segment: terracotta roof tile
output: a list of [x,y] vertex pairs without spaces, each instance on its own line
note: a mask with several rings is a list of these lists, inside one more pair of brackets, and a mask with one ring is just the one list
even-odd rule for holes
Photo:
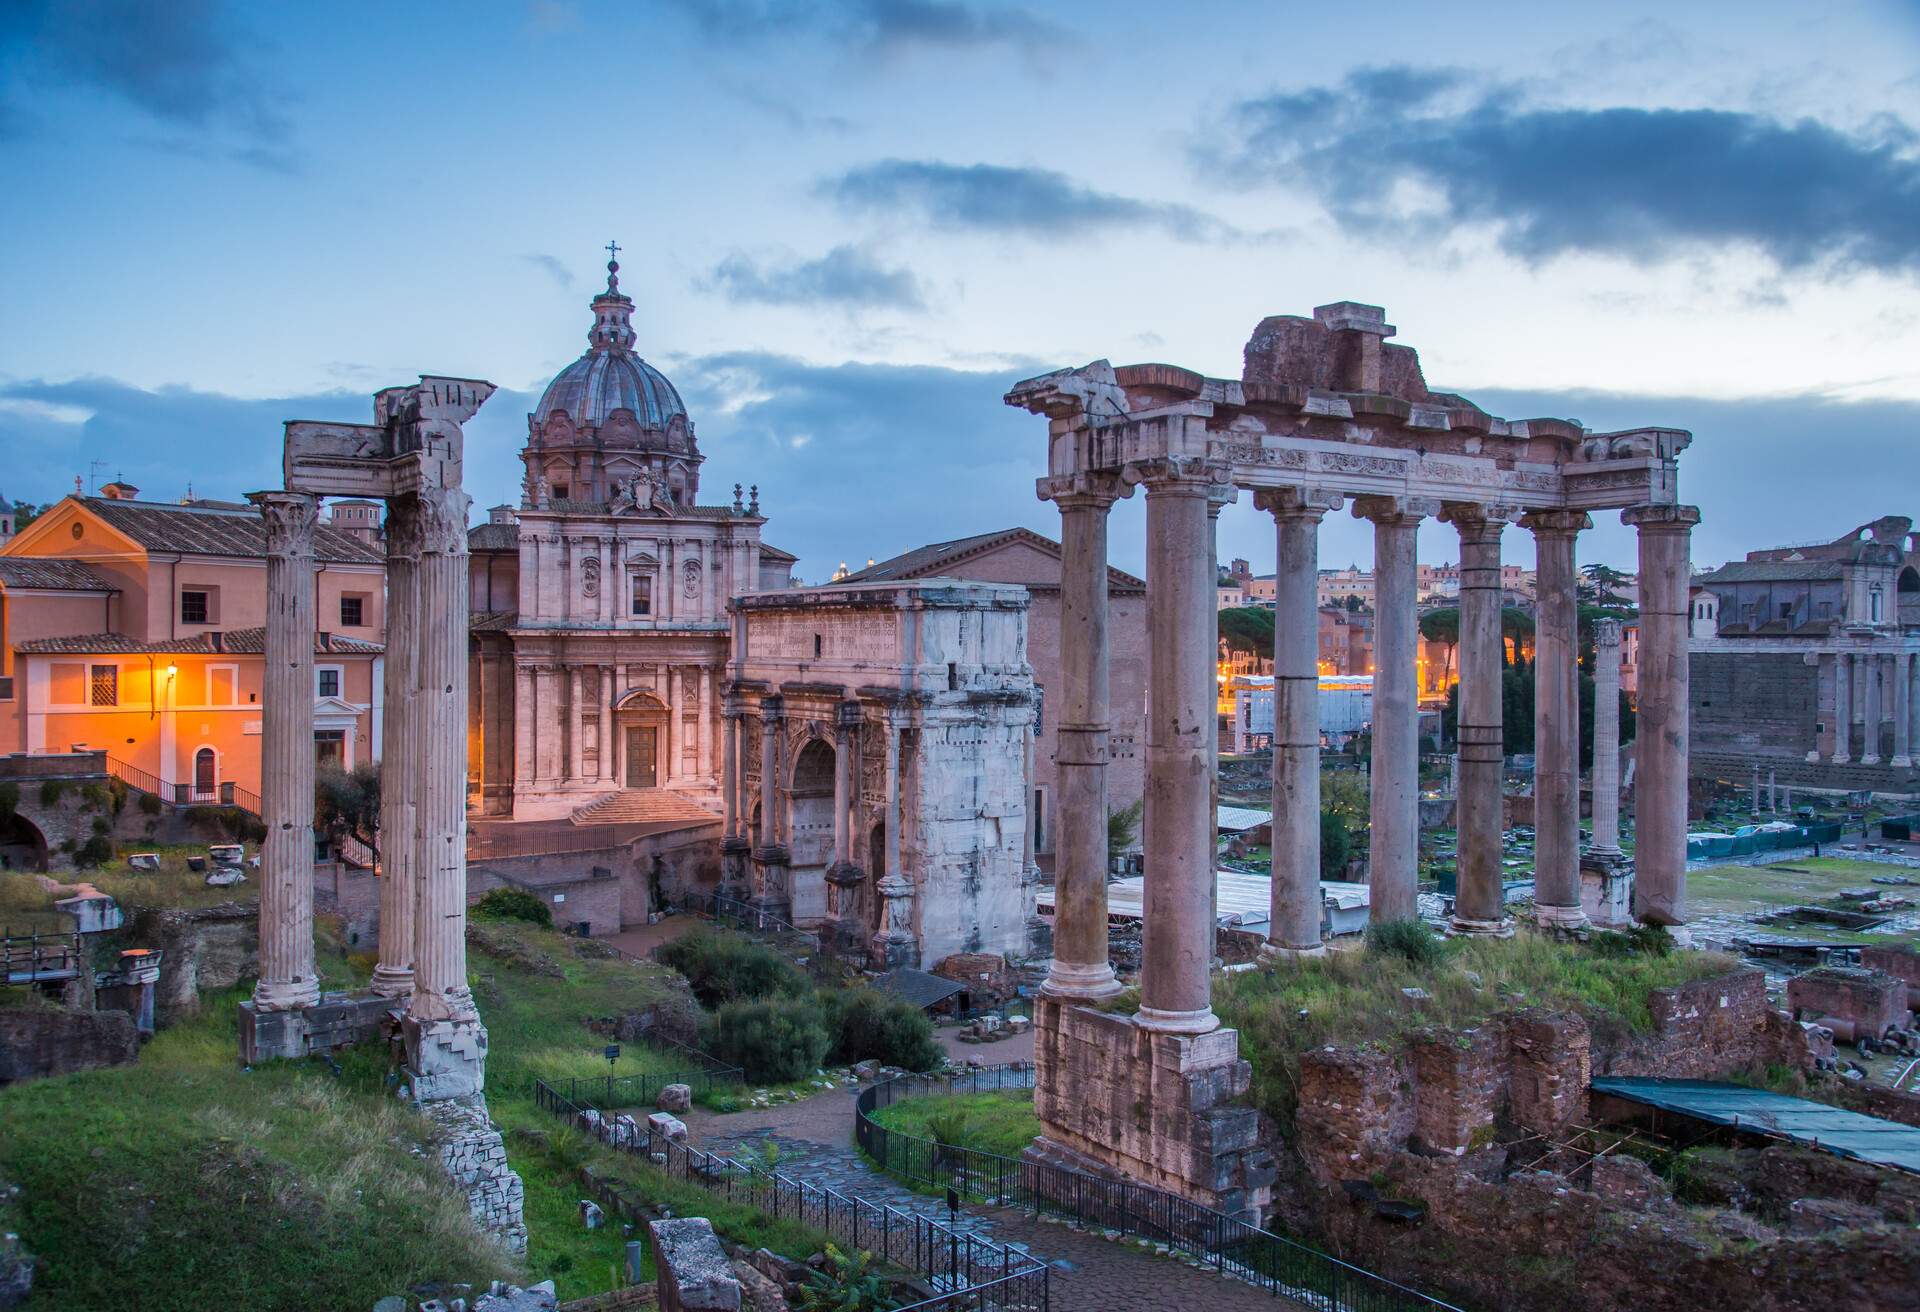
[[[169,640],[144,640],[117,633],[57,636],[18,643],[16,652],[34,654],[264,654],[264,627],[255,627]],[[315,655],[372,655],[384,652],[382,644],[330,633],[316,634]]]
[[0,556],[0,586],[16,590],[23,589],[116,592],[119,588],[83,561],[25,556]]
[[[878,582],[940,576],[953,564],[1005,542],[1023,541],[1057,558],[1061,550],[1058,542],[1025,528],[1011,528],[923,546],[849,574],[839,582]],[[1146,585],[1144,580],[1110,566],[1109,586],[1126,591],[1143,590]]]
[[[77,499],[91,512],[146,549],[198,555],[264,557],[266,550],[264,524],[258,512],[252,509],[225,509],[206,504],[192,506],[91,497]],[[329,563],[384,564],[383,551],[323,521],[315,527],[315,557]]]

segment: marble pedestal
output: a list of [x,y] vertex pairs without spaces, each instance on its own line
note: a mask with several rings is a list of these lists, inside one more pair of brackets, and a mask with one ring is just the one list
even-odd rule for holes
[[486,1030],[477,1016],[427,1021],[409,1014],[402,1019],[402,1034],[405,1052],[404,1067],[414,1102],[421,1103],[477,1096],[484,1091],[485,1061],[488,1043]]
[[721,845],[721,881],[718,890],[721,896],[737,901],[743,901],[750,897],[752,889],[751,844],[746,838],[737,835],[723,838]]
[[791,923],[792,914],[790,852],[785,847],[764,846],[752,852],[752,863],[754,868],[753,893],[747,902],[754,912]]
[[324,993],[317,1003],[296,1009],[263,1011],[251,1000],[240,1003],[240,1052],[242,1063],[248,1066],[275,1059],[304,1059],[312,1054],[350,1046],[377,1037],[396,1005],[393,999],[369,991]]
[[1582,856],[1580,868],[1581,904],[1587,920],[1594,928],[1619,931],[1632,928],[1634,923],[1632,915],[1633,865],[1623,854],[1597,854],[1590,851]]

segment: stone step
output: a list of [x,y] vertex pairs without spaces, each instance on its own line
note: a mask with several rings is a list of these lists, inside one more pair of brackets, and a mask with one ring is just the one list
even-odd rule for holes
[[718,821],[723,818],[670,789],[655,788],[625,790],[605,795],[575,810],[569,819],[576,825],[632,824],[670,822],[703,822]]

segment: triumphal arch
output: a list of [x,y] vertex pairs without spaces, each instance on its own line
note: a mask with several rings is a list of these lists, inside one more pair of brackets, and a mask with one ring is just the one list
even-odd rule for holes
[[[1320,522],[1347,505],[1376,532],[1376,661],[1371,815],[1372,915],[1381,920],[1414,916],[1417,854],[1416,527],[1433,515],[1460,533],[1461,577],[1457,933],[1510,933],[1502,902],[1501,529],[1514,523],[1534,534],[1538,550],[1536,916],[1556,927],[1581,924],[1575,541],[1595,510],[1617,510],[1639,533],[1641,652],[1639,696],[1636,917],[1684,931],[1689,537],[1699,511],[1678,501],[1677,459],[1691,435],[1672,427],[1596,433],[1564,419],[1500,420],[1459,396],[1427,388],[1414,350],[1394,344],[1381,307],[1344,302],[1261,321],[1247,345],[1242,379],[1217,379],[1161,363],[1116,367],[1104,360],[1020,382],[1005,401],[1048,418],[1048,471],[1037,491],[1061,510],[1063,554],[1055,955],[1036,1015],[1040,1154],[1130,1174],[1232,1212],[1259,1213],[1272,1175],[1259,1159],[1252,1109],[1227,1105],[1247,1087],[1248,1068],[1213,1012],[1216,515],[1244,489],[1275,519],[1277,539],[1271,953],[1321,952],[1316,574]],[[1150,658],[1146,801],[1145,939],[1137,1014],[1104,1012],[1088,1005],[1119,991],[1107,955],[1107,515],[1141,486],[1147,515]]]

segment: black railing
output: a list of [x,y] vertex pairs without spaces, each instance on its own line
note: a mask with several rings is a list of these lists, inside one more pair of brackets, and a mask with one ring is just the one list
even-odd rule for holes
[[851,1251],[864,1251],[921,1279],[935,1291],[933,1297],[908,1305],[916,1312],[968,1309],[980,1312],[1045,1312],[1050,1304],[1047,1265],[1017,1249],[942,1223],[931,1217],[874,1202],[780,1172],[654,1136],[649,1129],[643,1138],[543,1081],[535,1081],[535,1104],[572,1122],[619,1150],[644,1154],[675,1175],[737,1203],[822,1231]]
[[[662,1089],[672,1084],[685,1084],[695,1093],[740,1086],[744,1080],[743,1070],[719,1064],[717,1060],[695,1052],[695,1056],[713,1064],[700,1069],[660,1073],[577,1077],[555,1086],[539,1081],[535,1090],[537,1102],[545,1089],[565,1105],[598,1111],[606,1111],[627,1107],[652,1107]],[[541,1103],[550,1111],[558,1107]]]
[[686,894],[677,902],[680,910],[706,916],[737,930],[773,934],[790,934],[812,941],[818,937],[816,932],[804,929],[744,902],[716,894]]
[[860,1148],[886,1172],[910,1183],[952,1189],[974,1201],[1041,1212],[1156,1242],[1319,1312],[1460,1312],[1453,1306],[1289,1239],[1169,1192],[1055,1166],[948,1145],[886,1128],[872,1118],[873,1111],[904,1098],[1032,1088],[1034,1067],[1022,1063],[972,1071],[960,1076],[903,1076],[868,1087],[857,1096],[856,1139]]

